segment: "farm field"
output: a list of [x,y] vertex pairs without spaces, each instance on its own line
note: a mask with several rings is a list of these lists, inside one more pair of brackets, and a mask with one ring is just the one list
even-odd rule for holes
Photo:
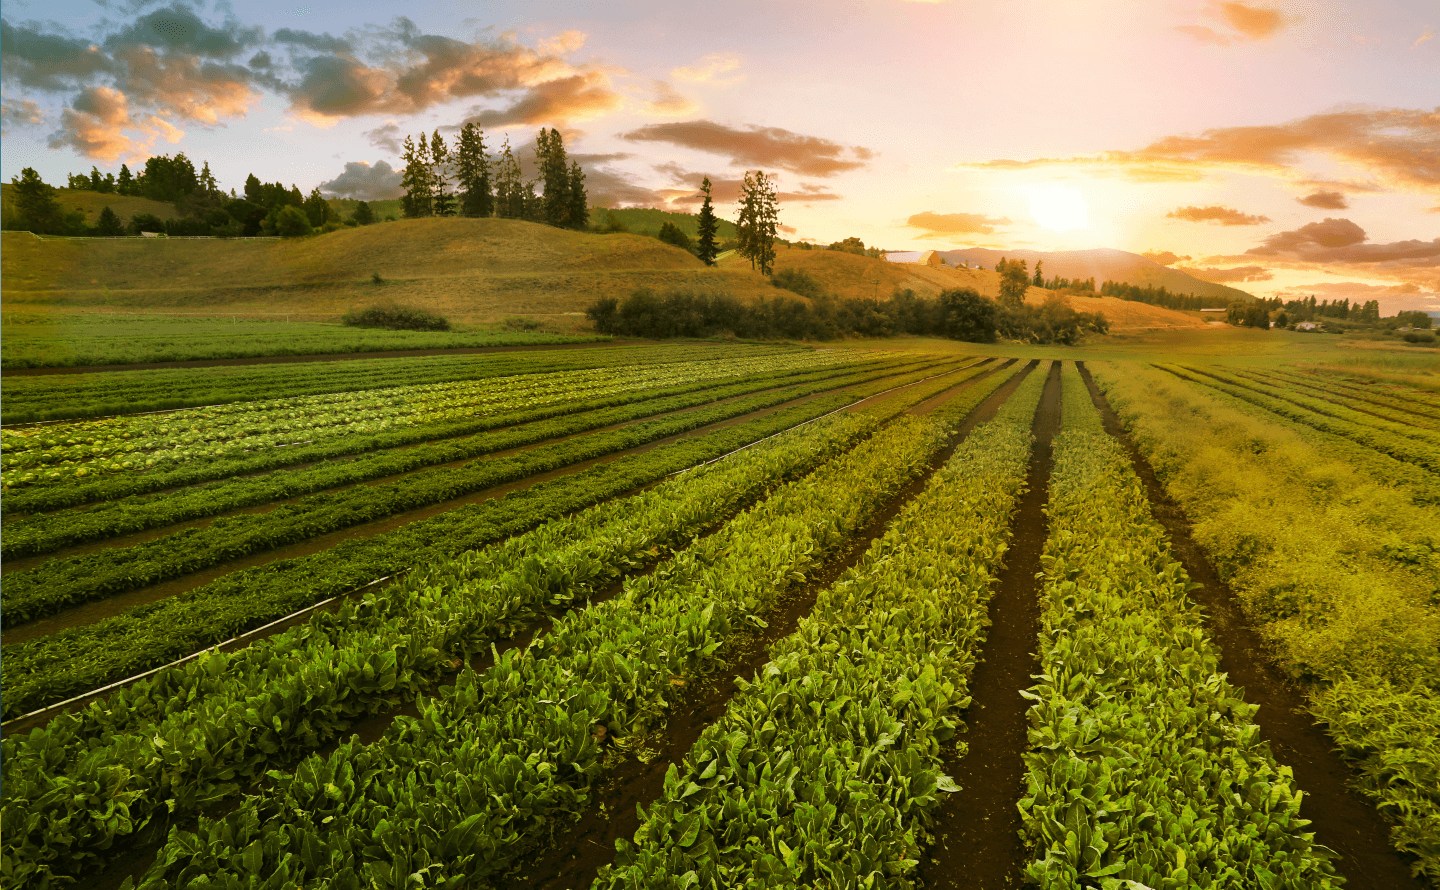
[[0,365],[4,370],[203,361],[278,356],[298,356],[385,351],[456,349],[590,342],[608,337],[519,330],[459,330],[447,332],[399,331],[345,327],[338,324],[251,316],[156,315],[53,311],[44,313],[6,312],[0,330],[6,346]]
[[819,348],[713,343],[587,347],[487,354],[6,377],[3,437],[3,857],[9,886],[181,887],[316,884],[527,887],[970,886],[1009,881],[1042,887],[1425,887],[1440,881],[1440,479],[1440,409],[1423,386],[1276,357],[1268,362],[890,341]]

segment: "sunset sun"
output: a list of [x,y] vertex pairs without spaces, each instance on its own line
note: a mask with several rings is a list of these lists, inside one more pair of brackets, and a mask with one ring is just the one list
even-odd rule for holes
[[1085,227],[1088,223],[1088,206],[1080,193],[1073,188],[1061,186],[1046,186],[1029,190],[1028,195],[1031,214],[1035,222],[1043,227],[1058,231],[1063,231]]

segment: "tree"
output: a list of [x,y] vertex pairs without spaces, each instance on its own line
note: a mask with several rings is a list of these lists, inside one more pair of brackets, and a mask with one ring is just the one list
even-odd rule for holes
[[572,161],[569,173],[569,202],[567,218],[567,228],[583,231],[587,226],[589,217],[587,196],[585,186],[585,174],[578,161]]
[[203,163],[203,168],[198,178],[198,182],[200,189],[208,195],[218,194],[220,190],[216,181],[208,165],[208,161]]
[[495,202],[490,179],[490,164],[485,152],[483,133],[475,123],[469,122],[462,127],[457,138],[455,157],[458,188],[461,196],[460,211],[463,216],[487,218],[495,214]]
[[450,164],[448,147],[436,129],[433,133],[430,154],[430,170],[433,195],[433,211],[436,216],[448,217],[455,215],[456,205],[455,199],[450,187]]
[[844,239],[838,242],[832,242],[827,249],[833,251],[844,252],[862,256],[866,256],[866,247],[862,239],[852,236]]
[[714,213],[712,199],[712,185],[708,177],[703,178],[701,189],[703,199],[698,218],[696,255],[708,266],[713,266],[718,252],[717,243],[718,221]]
[[302,204],[302,208],[308,219],[311,226],[315,228],[320,228],[325,224],[331,214],[328,203],[316,186]]
[[739,219],[737,223],[739,252],[752,262],[752,266],[767,275],[771,273],[775,256],[774,240],[778,227],[778,209],[772,182],[763,171],[746,171],[742,186]]
[[988,343],[996,340],[996,305],[971,288],[943,290],[938,297],[942,332],[948,338],[962,341]]
[[667,221],[662,224],[657,236],[660,241],[688,251],[691,247],[691,240],[688,235],[672,223]]
[[428,142],[422,134],[418,144],[408,135],[405,139],[402,155],[405,165],[402,177],[402,186],[406,189],[402,199],[402,206],[407,219],[433,215],[433,190],[431,182]]
[[1037,263],[1035,269],[1032,284],[1036,287],[1044,287],[1044,279],[1042,271],[1043,260],[1037,259]]
[[127,224],[126,229],[131,235],[138,235],[144,232],[165,232],[164,222],[154,215],[146,213],[133,215]]
[[354,212],[353,217],[359,225],[368,225],[373,224],[375,220],[372,209],[366,201],[360,201],[357,205]]
[[276,233],[283,237],[299,237],[311,234],[312,230],[309,219],[304,211],[299,207],[292,205],[285,205],[279,212],[276,218],[275,227]]
[[124,227],[119,218],[107,204],[102,210],[97,220],[96,235],[110,237],[122,235],[124,231]]
[[543,193],[543,221],[556,227],[570,227],[571,206],[570,195],[570,173],[562,137],[554,127],[548,130],[542,128],[537,135],[536,146],[536,156]]
[[56,197],[54,188],[45,183],[33,168],[22,168],[20,177],[12,178],[12,200],[15,212],[14,227],[40,234],[63,234],[67,225],[67,219]]
[[997,270],[1000,274],[1000,303],[1005,306],[1016,307],[1021,306],[1024,301],[1025,294],[1030,284],[1026,261],[1022,260],[1009,261],[1003,258],[997,266]]
[[509,219],[524,218],[526,211],[525,199],[526,190],[522,180],[522,173],[520,165],[510,149],[507,138],[496,167],[495,194],[495,213],[497,217]]
[[116,192],[121,195],[131,195],[133,191],[133,176],[127,165],[123,163],[116,181]]

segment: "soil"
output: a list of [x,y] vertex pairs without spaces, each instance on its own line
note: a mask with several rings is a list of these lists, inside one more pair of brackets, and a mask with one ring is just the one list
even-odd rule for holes
[[590,806],[575,825],[559,832],[539,859],[520,869],[525,875],[495,885],[503,890],[555,890],[588,886],[603,867],[614,860],[617,839],[633,837],[640,824],[636,806],[647,806],[662,795],[665,775],[671,764],[680,765],[701,733],[722,715],[736,691],[735,676],[753,676],[769,659],[769,645],[794,632],[800,620],[810,613],[817,595],[857,562],[874,539],[882,535],[892,518],[927,485],[934,472],[945,463],[972,429],[989,420],[1024,378],[1023,372],[1000,388],[972,411],[928,469],[890,502],[836,562],[829,565],[801,589],[783,600],[774,613],[764,616],[769,626],[742,646],[732,667],[724,675],[696,685],[687,698],[673,707],[662,738],[658,739],[658,754],[647,762],[631,757],[616,765],[603,779]]
[[1311,821],[1316,842],[1340,854],[1333,864],[1351,890],[1419,890],[1425,885],[1412,876],[1406,857],[1391,847],[1388,824],[1366,798],[1351,786],[1355,776],[1322,727],[1308,712],[1303,694],[1268,656],[1264,641],[1240,609],[1235,593],[1219,579],[1203,550],[1194,541],[1190,524],[1182,508],[1167,494],[1146,458],[1140,453],[1082,362],[1080,371],[1103,418],[1106,430],[1121,442],[1148,491],[1153,517],[1165,527],[1175,553],[1192,580],[1200,585],[1191,595],[1203,607],[1207,631],[1221,651],[1220,667],[1232,684],[1242,688],[1246,700],[1261,707],[1254,718],[1279,763],[1291,767],[1297,787],[1305,793],[1300,816]]
[[[68,628],[93,624],[118,614],[131,607],[172,597],[208,583],[234,571],[315,554],[349,540],[368,538],[391,531],[413,522],[424,520],[466,505],[481,503],[556,478],[581,472],[594,466],[632,455],[641,454],[683,438],[692,438],[717,430],[734,426],[832,394],[824,392],[802,397],[655,441],[512,481],[458,498],[326,534],[300,542],[249,555],[176,578],[81,605],[53,615],[13,627],[4,627],[4,645],[11,645],[46,636]],[[260,506],[251,512],[268,509]]]
[[997,586],[989,604],[990,629],[970,683],[972,702],[961,717],[976,729],[960,736],[969,746],[963,758],[947,747],[945,770],[963,790],[949,796],[935,815],[934,842],[917,873],[925,888],[981,888],[993,890],[1019,885],[1026,857],[1019,835],[1022,825],[1017,803],[1021,795],[1024,768],[1022,754],[1028,747],[1026,714],[1030,703],[1019,694],[1030,687],[1040,665],[1036,652],[1040,588],[1040,557],[1048,533],[1047,502],[1053,437],[1060,429],[1060,362],[1053,362],[1032,428],[1035,438],[1027,472],[1026,489],[1012,524],[1012,536]]
[[660,345],[655,341],[630,339],[624,340],[509,346],[442,348],[292,355],[258,356],[227,359],[207,359],[127,364],[65,366],[5,369],[4,374],[8,376],[39,376],[182,368],[196,368],[321,361],[337,361],[496,353],[583,348],[602,348],[627,346]]

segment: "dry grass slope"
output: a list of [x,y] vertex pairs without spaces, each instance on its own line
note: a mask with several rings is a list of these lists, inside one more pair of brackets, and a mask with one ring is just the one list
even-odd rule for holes
[[[6,234],[0,260],[10,306],[101,306],[153,310],[295,313],[296,318],[331,320],[353,306],[384,300],[412,303],[466,321],[489,321],[520,314],[578,323],[585,307],[603,296],[622,298],[639,286],[725,290],[747,299],[776,293],[763,277],[746,269],[708,269],[687,252],[639,235],[591,235],[522,221],[489,219],[422,219],[355,228],[295,241],[127,239],[70,241],[33,239],[30,235]],[[386,282],[379,286],[370,280],[377,272]]]
[[[87,224],[94,225],[104,207],[109,206],[126,223],[133,215],[144,213],[152,214],[163,220],[178,217],[173,204],[150,200],[146,198],[125,196],[59,188],[56,192],[57,201],[65,211],[79,209],[85,213]],[[11,210],[11,184],[0,184],[0,219],[8,220]]]

